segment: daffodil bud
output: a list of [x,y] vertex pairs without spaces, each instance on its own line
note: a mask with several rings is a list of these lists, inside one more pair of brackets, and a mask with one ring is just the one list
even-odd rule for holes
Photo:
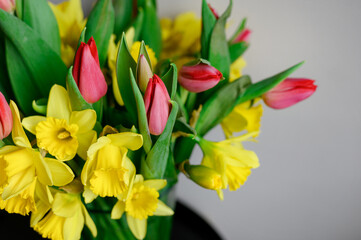
[[0,9],[2,9],[7,12],[13,12],[15,8],[15,0],[0,0]]
[[203,165],[191,165],[187,162],[183,162],[181,165],[181,171],[186,174],[189,178],[197,184],[207,189],[213,190],[217,190],[221,189],[222,185],[221,175],[213,169],[210,168]]
[[247,28],[245,29],[241,32],[239,34],[233,41],[233,43],[243,42],[247,42],[251,33],[251,30]]
[[0,138],[1,140],[5,138],[11,133],[13,125],[13,120],[11,110],[3,94],[0,91]]
[[281,109],[289,107],[311,96],[315,91],[317,87],[314,83],[314,80],[299,78],[287,78],[282,82],[262,96],[265,103],[268,106],[275,109]]
[[88,103],[92,103],[96,102],[106,94],[107,90],[107,85],[99,64],[99,59],[96,44],[92,36],[86,45],[83,41],[77,50],[74,63],[73,74],[74,79],[83,97]]
[[140,55],[138,71],[137,75],[138,81],[138,85],[140,89],[144,94],[146,90],[149,80],[149,79],[153,77],[153,73],[150,67],[148,62],[143,54],[141,55]]
[[147,117],[149,129],[150,133],[154,135],[160,135],[163,131],[166,125],[170,112],[171,108],[170,99],[168,92],[162,80],[155,74],[154,74],[153,78],[150,79],[144,96],[144,101]]
[[202,62],[197,63],[199,64],[189,66],[185,65],[180,69],[178,80],[181,85],[186,89],[191,92],[199,93],[207,90],[214,87],[223,78],[222,73],[212,66]]

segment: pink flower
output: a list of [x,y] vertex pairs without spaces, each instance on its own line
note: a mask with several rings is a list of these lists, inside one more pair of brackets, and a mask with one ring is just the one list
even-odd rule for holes
[[15,8],[15,0],[0,0],[0,9],[2,9],[8,12],[12,12]]
[[250,36],[251,32],[251,30],[246,28],[246,29],[243,30],[233,41],[233,43],[244,42],[242,41],[247,42]]
[[165,127],[170,113],[171,107],[171,103],[169,102],[170,98],[167,90],[162,80],[154,73],[153,78],[149,79],[148,85],[144,96],[144,100],[147,117],[149,129],[150,133],[154,135],[160,135],[163,131]]
[[316,81],[302,78],[288,78],[262,96],[265,103],[268,106],[275,109],[281,109],[289,107],[311,96],[315,91],[317,87],[314,83]]
[[13,120],[11,110],[3,94],[0,91],[0,138],[1,140],[5,138],[11,133],[13,125]]
[[222,73],[215,68],[207,64],[203,63],[199,63],[192,66],[184,66],[180,69],[178,80],[181,85],[186,89],[191,92],[199,93],[207,90],[217,85],[219,81],[223,78]]
[[74,79],[83,97],[88,103],[92,103],[96,102],[106,94],[107,90],[107,85],[103,74],[100,67],[99,62],[97,47],[93,37],[91,37],[86,45],[83,41],[77,50],[74,63],[73,74]]

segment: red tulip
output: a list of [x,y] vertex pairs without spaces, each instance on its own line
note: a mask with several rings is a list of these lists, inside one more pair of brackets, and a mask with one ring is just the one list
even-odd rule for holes
[[0,138],[1,140],[5,138],[11,133],[13,124],[13,120],[11,110],[3,94],[0,91]]
[[199,93],[207,90],[217,85],[219,81],[223,78],[222,73],[215,68],[202,62],[192,66],[188,66],[184,65],[180,70],[178,80],[181,85],[186,89],[191,92]]
[[14,10],[15,6],[15,0],[0,0],[0,9],[2,9],[8,12],[12,12]]
[[213,7],[208,3],[208,6],[217,20],[219,19],[219,15]]
[[314,83],[314,80],[299,78],[287,78],[282,82],[262,96],[265,103],[268,106],[275,109],[281,109],[286,108],[295,104],[307,98],[312,95],[315,91],[317,87]]
[[246,28],[246,29],[243,30],[233,41],[233,43],[236,43],[246,41],[244,42],[248,41],[249,37],[251,33],[251,30]]
[[107,90],[107,85],[103,74],[100,67],[97,48],[93,37],[91,37],[86,45],[83,41],[77,50],[74,63],[73,74],[74,79],[83,97],[87,102],[92,103],[96,102],[106,94]]
[[170,112],[171,108],[170,99],[168,92],[162,80],[155,74],[152,76],[154,77],[149,79],[148,85],[144,96],[144,100],[147,117],[149,129],[150,133],[154,135],[160,135],[163,131],[166,125]]

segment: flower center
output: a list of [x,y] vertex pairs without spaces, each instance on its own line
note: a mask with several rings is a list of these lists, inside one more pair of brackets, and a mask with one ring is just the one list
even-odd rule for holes
[[134,185],[131,193],[129,197],[126,201],[126,205],[125,210],[128,214],[135,218],[140,219],[146,219],[149,217],[147,216],[152,216],[156,210],[158,206],[158,200],[159,194],[155,189],[147,187],[143,185]]

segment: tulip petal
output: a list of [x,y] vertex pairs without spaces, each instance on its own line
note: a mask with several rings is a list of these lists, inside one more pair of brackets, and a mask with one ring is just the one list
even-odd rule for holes
[[6,137],[11,133],[13,124],[13,119],[12,115],[11,110],[3,94],[0,92],[0,135],[0,139],[2,139]]
[[142,135],[130,132],[121,132],[123,133],[111,134],[107,135],[107,136],[111,141],[112,144],[119,147],[124,147],[133,151],[139,149],[143,144],[143,140]]
[[100,67],[99,60],[99,58],[96,44],[94,39],[93,36],[91,36],[87,43],[88,44],[92,55],[98,66]]
[[67,121],[67,123],[69,123],[71,111],[71,107],[69,97],[66,90],[62,87],[58,85],[54,85],[51,89],[50,91],[47,109],[47,117],[53,117],[59,119],[63,119]]
[[45,158],[45,160],[47,164],[48,165],[52,175],[53,183],[56,186],[63,186],[69,183],[74,179],[74,175],[70,167],[69,167],[64,163],[60,161],[50,158]]
[[46,119],[46,117],[42,116],[29,116],[31,117],[27,117],[22,120],[22,124],[24,128],[33,134],[36,135],[36,127],[39,122],[47,120]]
[[127,215],[127,221],[128,225],[134,236],[138,239],[144,239],[146,234],[147,226],[147,219],[141,219],[143,220],[133,218],[133,217],[128,214]]
[[158,200],[158,206],[155,212],[154,213],[155,216],[170,216],[174,214],[174,211],[163,202],[160,200]]

